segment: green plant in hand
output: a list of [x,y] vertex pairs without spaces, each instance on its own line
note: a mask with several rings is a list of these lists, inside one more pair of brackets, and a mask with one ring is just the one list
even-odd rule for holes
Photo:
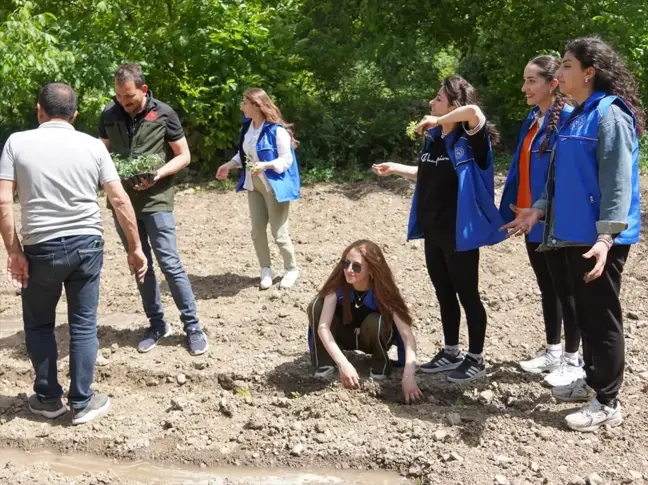
[[156,154],[148,155],[144,155],[136,157],[125,157],[115,154],[113,158],[119,177],[125,179],[136,175],[150,173],[154,173],[164,165],[164,160],[161,156]]

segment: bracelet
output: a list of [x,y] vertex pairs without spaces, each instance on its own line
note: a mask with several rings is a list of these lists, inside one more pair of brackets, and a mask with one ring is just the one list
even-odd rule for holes
[[611,236],[607,235],[599,235],[596,241],[598,244],[598,242],[602,242],[607,246],[608,250],[613,246],[614,242]]

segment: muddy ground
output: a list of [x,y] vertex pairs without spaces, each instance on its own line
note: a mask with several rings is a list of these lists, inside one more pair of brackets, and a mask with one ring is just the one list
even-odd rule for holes
[[[645,241],[633,248],[624,275],[623,302],[626,314],[627,370],[622,395],[624,426],[588,435],[567,431],[562,418],[575,407],[556,403],[537,377],[521,374],[516,363],[542,349],[544,338],[538,293],[521,240],[505,242],[482,251],[481,288],[489,318],[486,354],[490,371],[489,377],[464,387],[448,383],[440,376],[418,375],[427,401],[410,407],[401,403],[400,372],[381,385],[368,380],[364,357],[354,356],[363,377],[362,389],[356,392],[341,390],[338,383],[312,379],[307,352],[305,308],[347,244],[365,236],[381,244],[415,318],[419,363],[432,356],[443,342],[438,307],[427,276],[421,243],[404,241],[411,191],[404,181],[384,180],[348,185],[325,185],[304,189],[302,199],[292,207],[291,230],[303,274],[296,288],[258,291],[258,269],[250,237],[247,203],[244,194],[190,189],[178,194],[176,213],[180,252],[196,294],[200,318],[210,339],[210,353],[199,358],[187,355],[176,309],[165,285],[164,300],[175,334],[149,354],[138,354],[134,347],[147,323],[114,229],[107,223],[105,264],[100,305],[100,347],[109,364],[96,370],[96,389],[113,396],[112,414],[86,426],[71,428],[68,415],[53,422],[31,416],[25,403],[33,381],[20,324],[20,300],[3,281],[0,311],[0,447],[87,453],[119,459],[140,459],[207,466],[230,465],[349,468],[394,470],[418,483],[459,485],[504,484],[577,484],[599,475],[605,484],[639,483],[648,478],[648,354],[644,351],[648,340],[648,251]],[[46,468],[12,465],[0,470],[0,483],[59,483]],[[58,323],[61,381],[66,382],[68,345],[64,301]],[[125,483],[100,474],[90,474],[77,483]],[[279,253],[273,246],[275,270],[280,270]]]

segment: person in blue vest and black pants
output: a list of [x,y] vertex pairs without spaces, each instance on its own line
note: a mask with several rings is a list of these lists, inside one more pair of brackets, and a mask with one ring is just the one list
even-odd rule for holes
[[[557,141],[557,130],[565,123],[573,109],[559,90],[556,75],[561,60],[549,55],[540,55],[531,60],[525,68],[522,90],[526,97],[527,103],[534,106],[521,127],[517,147],[507,177],[499,210],[507,223],[515,219],[515,209],[529,209],[541,196],[544,191],[547,179],[551,149]],[[535,275],[540,291],[547,346],[544,352],[534,358],[520,362],[521,369],[534,374],[550,373],[544,379],[549,386],[566,385],[585,375],[581,360],[578,354],[581,338],[576,319],[574,299],[570,284],[564,276],[567,270],[565,249],[547,252],[538,251],[543,235],[543,225],[536,225],[526,237],[526,247],[530,263]],[[565,338],[564,352],[561,343],[563,322]]]
[[241,106],[245,119],[241,130],[237,153],[230,161],[220,166],[215,177],[220,180],[226,179],[231,168],[243,168],[235,191],[247,190],[252,226],[252,238],[261,269],[260,289],[268,289],[273,283],[270,253],[267,237],[267,227],[269,221],[272,234],[279,248],[283,261],[285,271],[280,284],[281,288],[289,288],[294,285],[299,276],[294,247],[288,229],[290,202],[300,198],[300,177],[294,149],[299,145],[294,136],[292,125],[288,124],[283,120],[280,110],[272,101],[265,91],[259,88],[251,88],[246,91]]
[[614,426],[622,423],[621,406],[617,398],[623,379],[625,363],[625,347],[620,297],[622,273],[631,245],[638,242],[640,230],[639,147],[638,140],[644,130],[644,116],[641,110],[636,81],[621,58],[607,43],[596,37],[568,41],[558,76],[560,90],[573,98],[577,106],[559,131],[551,162],[545,194],[530,209],[518,209],[518,218],[505,226],[512,235],[528,234],[538,220],[544,219],[543,249],[563,248],[567,256],[567,277],[573,288],[577,319],[582,335],[586,377],[567,385],[553,388],[552,393],[557,400],[569,402],[590,401],[582,410],[566,416],[567,427],[580,431],[594,431],[603,425]]
[[[436,98],[430,101],[431,116],[426,116],[417,127],[419,133],[426,132],[426,143],[417,166],[408,166],[389,162],[375,165],[374,172],[381,176],[396,174],[416,181],[408,231],[408,240],[424,237],[426,265],[438,298],[444,333],[445,345],[431,361],[421,366],[421,371],[428,373],[452,371],[447,378],[452,382],[469,382],[486,375],[483,353],[486,331],[487,315],[479,293],[479,247],[501,242],[507,234],[500,230],[503,220],[494,202],[494,174],[491,144],[497,142],[498,136],[494,126],[487,122],[479,106],[477,93],[466,80],[458,76],[451,76],[444,80]],[[464,309],[468,325],[469,343],[468,353],[464,356],[459,346],[460,319],[460,301]]]

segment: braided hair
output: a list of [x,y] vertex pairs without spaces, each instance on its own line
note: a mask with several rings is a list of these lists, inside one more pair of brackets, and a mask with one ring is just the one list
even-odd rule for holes
[[[475,89],[470,83],[460,76],[456,75],[452,75],[443,80],[442,87],[450,103],[458,107],[470,105],[476,105],[481,107],[479,95]],[[491,143],[494,147],[499,144],[500,136],[498,131],[493,123],[486,121],[486,130],[491,139]]]
[[[545,136],[540,148],[540,152],[543,153],[547,151],[549,146],[551,135],[556,130],[561,113],[565,104],[572,104],[565,95],[556,90],[553,96],[553,102],[547,113],[550,117],[546,127]],[[562,61],[550,55],[541,55],[532,59],[529,64],[539,67],[538,74],[550,84],[556,78],[556,73]]]

